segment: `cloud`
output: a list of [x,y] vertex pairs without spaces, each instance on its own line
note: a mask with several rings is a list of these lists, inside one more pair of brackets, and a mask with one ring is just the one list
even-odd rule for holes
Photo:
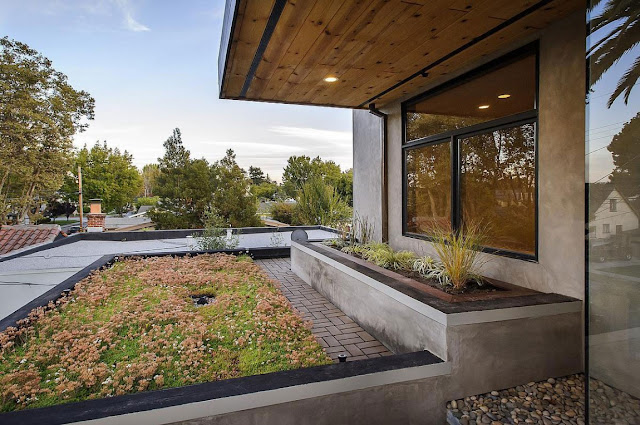
[[129,0],[113,0],[124,16],[124,22],[127,29],[134,32],[139,32],[150,31],[150,28],[142,24],[136,20],[133,16],[133,11]]
[[351,132],[345,131],[324,130],[320,129],[305,127],[275,126],[269,128],[269,131],[289,137],[295,137],[317,141],[333,143],[342,145],[352,142],[352,136]]

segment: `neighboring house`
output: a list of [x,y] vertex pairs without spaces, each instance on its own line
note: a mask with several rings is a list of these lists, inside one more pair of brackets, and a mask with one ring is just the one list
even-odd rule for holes
[[6,254],[18,250],[40,244],[51,242],[63,236],[60,226],[55,224],[43,224],[41,225],[7,225],[0,227],[0,255]]
[[626,198],[610,183],[604,184],[593,184],[589,185],[590,206],[589,211],[589,235],[590,239],[607,239],[612,236],[617,235],[640,228],[640,217],[630,201]]

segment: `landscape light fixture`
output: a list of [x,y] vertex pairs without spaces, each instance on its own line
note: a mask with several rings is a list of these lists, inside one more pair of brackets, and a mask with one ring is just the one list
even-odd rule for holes
[[323,81],[331,83],[338,81],[338,78],[333,76],[330,76],[323,79],[325,80]]

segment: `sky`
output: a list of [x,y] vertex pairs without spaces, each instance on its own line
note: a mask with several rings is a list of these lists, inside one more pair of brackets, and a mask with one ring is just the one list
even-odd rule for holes
[[351,111],[344,109],[298,106],[218,99],[217,61],[225,0],[0,0],[0,34],[28,44],[50,59],[56,69],[66,74],[72,87],[89,92],[96,100],[95,117],[87,131],[76,135],[74,143],[77,147],[105,140],[109,146],[129,151],[138,167],[154,162],[163,154],[162,144],[177,126],[181,131],[184,144],[196,158],[204,157],[211,162],[220,159],[229,147],[235,151],[238,163],[246,170],[251,165],[260,167],[274,179],[279,180],[288,157],[292,155],[318,156],[335,161],[344,169],[352,168]]
[[[640,55],[640,44],[637,44],[629,51],[603,75],[601,79],[596,82],[592,81],[591,90],[588,97],[589,103],[587,110],[587,170],[589,182],[609,182],[609,176],[614,168],[611,153],[605,148],[610,144],[612,139],[622,128],[624,124],[631,120],[640,110],[640,82],[635,85],[631,92],[628,102],[624,102],[624,95],[619,96],[611,106],[607,106],[610,96],[615,89],[620,79]],[[613,27],[606,27],[593,35],[593,39],[587,42],[593,44],[610,31]],[[636,167],[640,165],[640,157],[631,164]],[[595,14],[599,14],[600,10],[596,9]]]

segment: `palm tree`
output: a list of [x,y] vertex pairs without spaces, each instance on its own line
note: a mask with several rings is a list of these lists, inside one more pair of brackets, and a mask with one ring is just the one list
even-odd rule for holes
[[[587,52],[587,57],[590,62],[591,70],[591,81],[594,85],[622,56],[636,46],[640,41],[640,3],[636,0],[607,0],[601,13],[589,20],[589,33],[592,37],[598,30],[605,30],[606,35],[599,39]],[[624,100],[626,104],[632,89],[640,77],[640,55],[620,79],[617,86],[608,101],[609,108],[619,96],[624,93]],[[592,0],[591,13],[604,0]]]

